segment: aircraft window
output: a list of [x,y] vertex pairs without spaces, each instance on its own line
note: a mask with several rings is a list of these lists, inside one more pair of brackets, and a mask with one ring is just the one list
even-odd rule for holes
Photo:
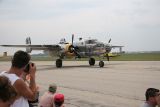
[[97,40],[95,39],[89,39],[91,40],[86,40],[85,43],[88,44],[96,44],[97,42]]
[[95,40],[88,40],[87,39],[86,44],[95,44],[96,43]]
[[81,45],[83,45],[83,42],[81,42]]
[[90,44],[89,43],[88,39],[87,41],[85,41],[86,44]]
[[92,40],[87,41],[90,43],[88,44],[92,44]]
[[97,44],[97,47],[104,47],[104,44]]
[[66,43],[65,37],[64,39],[63,37],[60,41],[60,44]]

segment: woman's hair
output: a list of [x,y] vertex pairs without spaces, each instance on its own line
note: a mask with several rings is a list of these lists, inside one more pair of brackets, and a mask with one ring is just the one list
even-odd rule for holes
[[15,89],[11,84],[11,83],[8,78],[4,76],[0,76],[0,100],[4,101],[2,102],[10,101],[10,100],[15,98],[17,95],[17,93]]

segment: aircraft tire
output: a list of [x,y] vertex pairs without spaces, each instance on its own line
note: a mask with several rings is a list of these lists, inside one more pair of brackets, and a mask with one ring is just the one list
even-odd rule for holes
[[61,59],[57,59],[56,62],[56,66],[57,68],[61,68],[62,66],[62,60]]
[[95,64],[95,59],[94,58],[90,58],[89,61],[90,66],[94,66]]
[[104,62],[102,61],[100,61],[99,64],[100,67],[104,67]]

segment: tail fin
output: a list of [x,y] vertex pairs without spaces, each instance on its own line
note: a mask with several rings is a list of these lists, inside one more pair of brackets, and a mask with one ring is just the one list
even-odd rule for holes
[[31,41],[30,37],[27,37],[26,40],[26,45],[28,45],[26,48],[26,52],[29,53],[31,53],[32,49],[30,46],[31,45]]
[[27,37],[26,40],[26,45],[31,45],[31,41],[30,37]]

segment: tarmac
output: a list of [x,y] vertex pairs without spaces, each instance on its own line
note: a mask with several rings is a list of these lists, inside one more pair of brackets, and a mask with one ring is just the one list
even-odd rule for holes
[[[144,94],[147,88],[152,87],[160,89],[160,61],[115,61],[105,62],[105,66],[102,68],[99,67],[97,61],[95,66],[89,66],[87,61],[63,61],[63,68],[56,68],[55,62],[49,61],[39,61],[35,62],[37,66],[36,81],[40,88],[40,96],[47,90],[50,83],[56,83],[58,87],[57,92],[65,94],[65,107],[138,107],[144,102],[145,98]],[[10,66],[10,62],[0,62],[0,71],[8,70]]]

